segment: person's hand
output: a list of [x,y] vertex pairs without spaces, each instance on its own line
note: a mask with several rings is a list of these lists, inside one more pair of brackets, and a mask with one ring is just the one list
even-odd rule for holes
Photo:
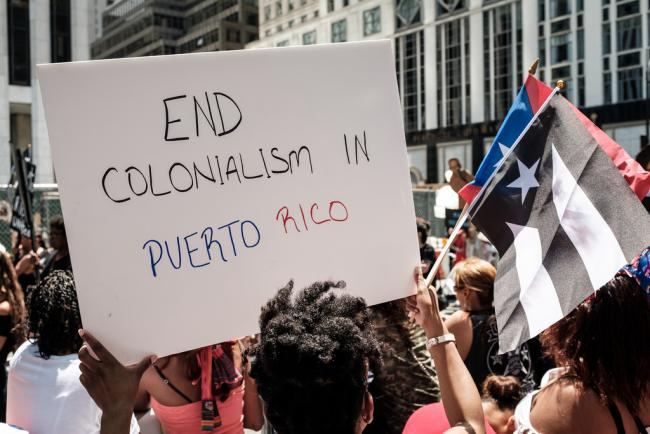
[[422,275],[422,271],[420,266],[415,268],[414,276],[417,286],[417,294],[407,298],[407,308],[410,317],[414,319],[424,330],[428,338],[443,335],[443,325],[437,302],[437,297],[431,286],[427,289],[426,283]]
[[35,252],[31,251],[20,259],[16,265],[15,270],[17,275],[29,274],[34,273],[35,267],[39,260],[39,256]]
[[80,366],[81,374],[79,378],[81,383],[104,414],[109,417],[122,418],[131,418],[141,377],[155,359],[153,356],[146,357],[137,364],[125,367],[98,341],[88,332],[80,329],[79,333],[85,343],[79,351]]

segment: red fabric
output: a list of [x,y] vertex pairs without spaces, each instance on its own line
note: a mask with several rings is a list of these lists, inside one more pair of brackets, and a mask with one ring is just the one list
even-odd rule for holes
[[[446,416],[442,403],[435,403],[423,407],[417,410],[408,420],[405,426],[402,434],[439,434],[443,433],[451,427]],[[488,423],[485,419],[486,434],[497,434]]]
[[481,186],[475,185],[476,184],[467,183],[458,193],[460,196],[467,204],[471,204],[475,197],[477,196],[481,189]]
[[524,85],[526,89],[527,94],[532,110],[533,114],[537,113],[543,104],[552,92],[552,89],[544,83],[540,81],[534,76],[529,74],[526,80]]
[[599,145],[612,161],[638,198],[642,199],[647,196],[650,191],[650,172],[644,170],[640,164],[635,160],[631,156],[603,131],[599,128],[576,107],[570,104],[579,119]]

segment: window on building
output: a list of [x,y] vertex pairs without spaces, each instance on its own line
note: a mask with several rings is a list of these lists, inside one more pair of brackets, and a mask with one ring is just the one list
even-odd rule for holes
[[302,35],[303,46],[304,45],[311,45],[316,43],[316,30],[312,30],[314,31],[307,32]]
[[345,7],[349,6],[349,0],[342,0],[342,6]]
[[609,54],[611,51],[611,28],[609,23],[602,25],[602,46],[603,54]]
[[570,61],[572,57],[571,35],[572,34],[569,33],[565,34],[551,37],[551,63],[558,63],[566,61]]
[[226,40],[227,42],[231,42],[240,43],[241,41],[241,35],[239,30],[233,29],[228,29],[226,32]]
[[617,50],[622,51],[641,47],[641,17],[639,16],[633,18],[617,21]]
[[617,5],[617,17],[620,18],[630,15],[636,14],[640,12],[639,6],[639,0],[628,2],[623,4]]
[[29,86],[31,81],[30,54],[29,0],[7,0],[8,35],[9,61],[9,84]]
[[618,75],[618,99],[620,102],[636,100],[640,99],[642,96],[642,68],[631,68],[633,69],[619,70]]
[[546,6],[545,1],[546,0],[539,0],[538,3],[538,20],[541,22],[545,21]]
[[396,21],[396,28],[399,30],[412,26],[421,22],[421,0],[397,0],[395,9]]
[[277,1],[276,4],[276,16],[281,16],[283,13],[282,7],[282,3],[281,1]]
[[584,59],[584,31],[583,29],[579,29],[576,34],[577,34],[577,59],[580,60]]
[[343,19],[332,23],[331,28],[331,42],[347,42],[347,20]]
[[50,0],[50,7],[51,58],[52,63],[65,62],[71,61],[71,32],[70,9],[70,0]]
[[572,0],[549,0],[550,17],[551,19],[562,16],[571,14],[571,6]]
[[292,11],[294,9],[294,5],[292,0],[288,0],[287,4],[288,8],[288,11]]
[[603,75],[603,81],[604,103],[609,105],[612,101],[612,75],[609,71]]
[[510,5],[506,5],[495,10],[494,17],[494,28],[491,30],[494,35],[494,83],[495,119],[503,119],[509,108],[512,101],[513,91],[513,78],[512,63],[513,55],[512,44],[513,40],[512,25],[512,17]]
[[302,15],[300,19],[301,23],[302,23],[306,22],[307,18],[307,15]]
[[288,23],[288,28],[292,28],[294,24],[294,20],[289,20]]
[[364,30],[364,36],[367,36],[381,32],[381,11],[379,6],[376,7],[363,12]]
[[425,91],[424,84],[425,80],[424,69],[424,31],[418,31],[396,38],[395,43],[396,65],[398,81],[404,116],[404,125],[406,131],[413,131],[425,129]]
[[621,68],[632,66],[640,65],[641,61],[640,56],[641,53],[638,51],[624,54],[618,56],[618,67]]
[[275,45],[278,47],[285,47],[289,45],[289,40],[284,40],[279,42]]
[[271,7],[270,5],[266,5],[264,8],[264,15],[265,21],[269,21],[271,18]]
[[437,16],[439,16],[447,14],[452,13],[459,10],[465,9],[467,5],[466,6],[467,0],[436,0],[436,8]]
[[[439,25],[442,30],[441,37],[436,43],[442,44],[442,62],[438,64],[438,76],[443,78],[441,84],[444,88],[442,111],[443,111],[442,124],[438,126],[460,125],[469,121],[469,107],[465,106],[465,118],[463,114],[463,105],[468,99],[468,88],[463,86],[468,83],[465,68],[468,68],[468,53],[462,53],[468,49],[465,43],[469,35],[467,27],[468,21],[464,19],[459,19]],[[464,42],[461,33],[466,34]],[[460,29],[464,26],[464,32]]]
[[327,11],[328,13],[334,11],[335,5],[334,0],[327,0]]
[[[500,120],[504,118],[518,89],[519,84],[517,71],[521,70],[522,55],[521,14],[521,8],[514,8],[509,4],[483,12],[484,56],[483,64],[486,69],[484,81],[484,89],[486,93],[484,108],[484,114],[485,120]],[[540,58],[544,60],[544,38],[539,38],[539,50]],[[513,64],[513,60],[516,60],[517,68]],[[517,30],[513,33],[513,26]]]
[[552,33],[556,33],[564,31],[568,31],[571,27],[570,22],[570,18],[565,18],[567,19],[564,19],[552,22],[550,26],[551,32]]

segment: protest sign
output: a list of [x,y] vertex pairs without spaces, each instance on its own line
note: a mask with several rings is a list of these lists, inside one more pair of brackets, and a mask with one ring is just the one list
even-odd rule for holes
[[168,355],[256,332],[260,307],[293,277],[298,289],[318,280],[346,280],[347,291],[375,304],[413,293],[412,269],[419,263],[412,196],[391,45],[387,41],[42,65],[38,71],[84,326],[125,362],[147,354]]

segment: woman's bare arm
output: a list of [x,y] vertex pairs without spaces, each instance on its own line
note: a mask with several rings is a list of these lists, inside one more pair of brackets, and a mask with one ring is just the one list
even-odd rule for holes
[[[464,427],[465,431],[470,433],[485,434],[485,422],[479,392],[454,343],[450,342],[437,345],[429,349],[437,370],[442,400],[445,412],[452,428],[449,432],[460,432],[458,426]],[[437,298],[426,286],[420,270],[416,269],[416,278],[418,290],[416,295],[411,297],[407,301],[407,307],[410,313],[423,328],[428,338],[438,337],[449,332],[443,321],[437,305]]]

